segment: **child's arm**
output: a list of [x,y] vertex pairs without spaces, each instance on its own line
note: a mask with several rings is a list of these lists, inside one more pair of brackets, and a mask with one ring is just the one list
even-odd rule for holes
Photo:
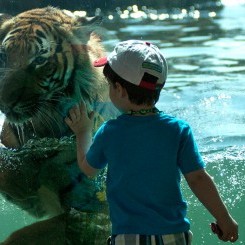
[[92,113],[88,114],[86,107],[83,101],[78,105],[77,105],[69,110],[69,117],[65,117],[65,121],[74,133],[76,137],[77,152],[77,156],[78,164],[83,173],[87,175],[88,176],[92,176],[96,175],[99,170],[94,168],[89,165],[86,159],[86,154],[88,150],[91,145],[92,140],[92,136],[93,118],[94,114]]
[[203,169],[189,173],[185,175],[185,179],[186,179],[188,184],[193,192],[201,202],[213,216],[217,221],[217,223],[221,230],[223,234],[219,236],[219,240],[235,242],[238,238],[238,226],[236,222],[230,215],[228,211],[219,194],[215,184],[212,179],[206,171]]

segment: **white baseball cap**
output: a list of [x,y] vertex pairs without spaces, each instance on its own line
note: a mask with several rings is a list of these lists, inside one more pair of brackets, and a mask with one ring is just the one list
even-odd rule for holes
[[105,65],[108,63],[113,71],[122,78],[127,81],[138,86],[148,89],[153,90],[161,89],[164,85],[166,81],[167,75],[167,63],[163,55],[158,48],[158,47],[153,44],[152,43],[138,40],[127,40],[129,41],[124,41],[117,44],[114,49],[107,57],[103,57],[95,61],[94,64],[95,67],[100,67]]

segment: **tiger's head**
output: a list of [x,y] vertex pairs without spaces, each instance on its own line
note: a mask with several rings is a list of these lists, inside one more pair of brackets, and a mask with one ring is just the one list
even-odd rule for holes
[[39,137],[47,136],[51,135],[57,137],[64,135],[67,128],[63,121],[64,116],[71,105],[83,98],[87,104],[92,106],[92,102],[100,99],[103,88],[104,79],[100,70],[94,68],[92,64],[93,60],[102,56],[104,51],[98,36],[93,32],[101,21],[101,17],[89,18],[78,16],[70,12],[51,7],[46,8],[29,10],[14,17],[3,20],[0,26],[0,109],[6,117],[7,122],[16,127],[18,131],[22,131],[26,134],[35,134]]

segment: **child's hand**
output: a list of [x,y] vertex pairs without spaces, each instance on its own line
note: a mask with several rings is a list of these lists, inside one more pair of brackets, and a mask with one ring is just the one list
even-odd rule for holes
[[235,242],[238,238],[238,225],[235,220],[234,220],[230,217],[225,221],[217,221],[218,229],[220,229],[217,233],[218,236],[220,240],[225,241]]
[[87,132],[92,131],[93,125],[93,121],[94,113],[92,112],[88,114],[86,106],[84,102],[83,101],[78,104],[70,109],[69,112],[69,116],[65,118],[65,121],[74,133],[75,135],[79,135],[84,133]]

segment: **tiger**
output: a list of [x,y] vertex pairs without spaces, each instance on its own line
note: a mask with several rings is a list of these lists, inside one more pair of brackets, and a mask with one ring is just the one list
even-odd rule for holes
[[[100,16],[88,17],[82,12],[73,12],[49,6],[48,7],[32,9],[21,13],[15,16],[1,16],[0,23],[0,110],[5,117],[0,137],[2,146],[0,154],[0,193],[9,201],[41,220],[13,232],[2,244],[60,244],[84,244],[89,245],[102,244],[109,229],[107,206],[105,202],[100,200],[97,194],[98,180],[88,178],[81,173],[76,162],[75,140],[70,129],[64,122],[70,108],[82,100],[86,103],[88,111],[95,111],[94,133],[103,120],[110,115],[111,111],[108,99],[108,86],[101,69],[93,68],[93,61],[106,53],[103,43],[99,34],[102,20]],[[103,211],[95,207],[97,203],[101,204]],[[96,235],[99,230],[103,234],[102,238]],[[68,140],[69,144],[63,144],[65,136]],[[36,155],[37,150],[44,152],[40,155]],[[100,191],[104,191],[102,183]],[[16,166],[11,169],[7,166]]]

